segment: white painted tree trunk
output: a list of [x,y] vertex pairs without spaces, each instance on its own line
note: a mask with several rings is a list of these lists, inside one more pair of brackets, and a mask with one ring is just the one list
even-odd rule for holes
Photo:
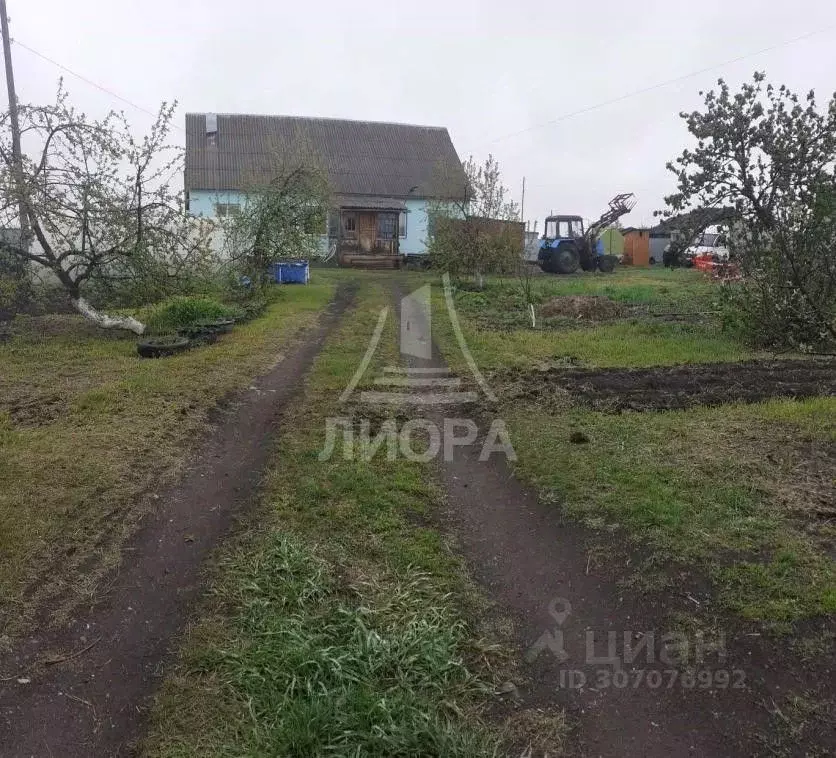
[[86,318],[92,321],[102,328],[111,329],[123,329],[133,332],[138,335],[142,335],[145,331],[145,327],[142,323],[130,316],[122,316],[112,317],[106,314],[98,312],[83,298],[71,298],[74,307]]

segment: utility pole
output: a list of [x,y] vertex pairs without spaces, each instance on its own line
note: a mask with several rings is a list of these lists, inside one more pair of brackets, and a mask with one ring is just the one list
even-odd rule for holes
[[18,117],[18,104],[15,90],[10,37],[6,4],[6,0],[0,0],[0,29],[2,37],[7,87],[12,138],[12,159],[15,175],[15,185],[18,195],[18,203],[21,238],[20,243],[24,248],[28,248],[29,236],[28,224],[24,201],[22,194],[22,183],[23,172],[20,127]]
[[[520,212],[521,220],[524,221],[525,192],[526,180],[525,175],[522,180],[522,188],[521,207]],[[6,0],[0,0],[0,2],[4,2]]]

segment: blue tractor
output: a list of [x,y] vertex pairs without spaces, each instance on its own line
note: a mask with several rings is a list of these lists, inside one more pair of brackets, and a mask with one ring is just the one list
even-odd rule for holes
[[576,215],[555,215],[547,217],[538,255],[538,263],[544,272],[560,274],[572,274],[580,268],[586,271],[600,270],[604,272],[612,272],[617,261],[614,256],[604,255],[597,249],[597,237],[602,230],[630,211],[637,204],[633,193],[618,194],[611,200],[607,211],[595,222],[585,229],[583,219]]

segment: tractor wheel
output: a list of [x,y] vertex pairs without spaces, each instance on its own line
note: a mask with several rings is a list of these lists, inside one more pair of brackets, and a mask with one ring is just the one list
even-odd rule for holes
[[570,242],[563,242],[552,252],[549,261],[551,271],[560,274],[569,274],[573,273],[578,269],[579,263],[579,255],[575,246]]
[[579,261],[581,269],[586,272],[592,271],[596,271],[596,255],[587,251],[579,256]]
[[598,267],[601,272],[608,273],[613,273],[617,260],[616,256],[607,255],[598,257]]

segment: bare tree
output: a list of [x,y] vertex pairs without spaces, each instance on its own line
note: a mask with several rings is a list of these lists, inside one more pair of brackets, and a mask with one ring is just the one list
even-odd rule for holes
[[13,242],[9,236],[0,237],[0,250],[10,256],[50,271],[80,313],[102,327],[126,329],[141,335],[145,327],[131,316],[110,316],[97,310],[84,295],[94,281],[138,281],[149,276],[176,277],[208,255],[207,230],[184,214],[183,195],[170,191],[169,182],[180,171],[182,154],[167,143],[175,104],[162,104],[149,134],[136,141],[123,113],[112,111],[99,121],[73,109],[61,84],[54,104],[47,106],[20,106],[19,113],[25,154],[19,171],[13,160],[8,113],[0,118],[0,226],[13,227],[21,206],[34,239]]
[[722,79],[718,81],[718,91],[706,92],[704,110],[682,115],[697,147],[685,150],[668,168],[677,176],[678,192],[666,198],[670,215],[690,207],[734,207],[736,221],[731,223],[730,250],[741,266],[743,281],[726,289],[744,327],[762,343],[819,351],[836,343],[836,207],[834,203],[836,180],[836,95],[822,111],[818,110],[814,91],[801,98],[783,86],[764,85],[764,73],[758,73],[734,95]]

